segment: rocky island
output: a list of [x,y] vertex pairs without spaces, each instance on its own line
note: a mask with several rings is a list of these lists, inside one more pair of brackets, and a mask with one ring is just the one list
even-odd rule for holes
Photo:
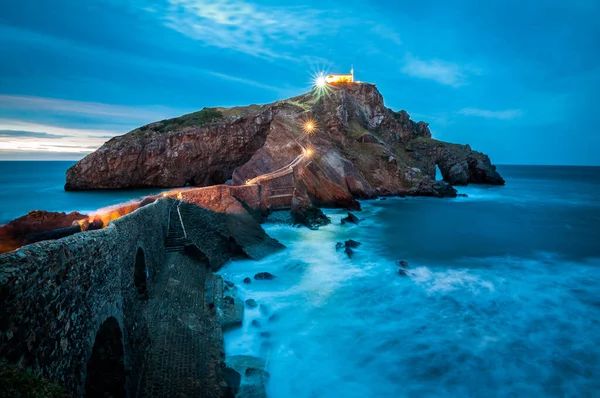
[[[310,93],[269,104],[230,108],[208,108],[183,116],[148,124],[111,140],[68,170],[65,190],[156,188],[177,188],[116,210],[109,215],[51,214],[34,213],[5,227],[0,241],[10,239],[9,252],[0,256],[0,357],[19,368],[30,369],[38,376],[63,386],[70,396],[147,396],[264,397],[268,373],[263,362],[253,357],[225,357],[222,332],[241,325],[245,305],[236,295],[237,286],[214,273],[232,258],[259,259],[284,247],[268,236],[260,225],[266,215],[278,209],[291,209],[294,222],[315,228],[329,221],[319,207],[361,209],[358,200],[383,196],[418,196],[455,197],[453,185],[505,183],[487,156],[466,146],[433,140],[427,123],[412,121],[407,112],[388,109],[375,85],[341,82],[320,95]],[[70,236],[56,235],[37,243],[19,236],[19,231],[41,233],[76,225]],[[276,277],[265,270],[253,278],[262,282]],[[345,248],[349,259],[358,242],[346,241]],[[444,181],[435,181],[436,166],[440,168]],[[357,225],[359,219],[349,213],[347,221]],[[256,307],[256,301],[246,301],[246,307]],[[83,228],[92,224],[100,226],[97,230]]]

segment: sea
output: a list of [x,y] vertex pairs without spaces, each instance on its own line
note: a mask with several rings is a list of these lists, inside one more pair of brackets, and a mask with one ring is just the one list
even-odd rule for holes
[[[234,282],[242,300],[253,299],[262,306],[245,310],[243,327],[225,333],[226,356],[247,355],[262,357],[270,377],[266,390],[270,398],[375,397],[600,397],[600,167],[498,166],[507,185],[457,187],[466,196],[453,199],[421,198],[395,198],[361,201],[360,224],[341,224],[345,210],[324,210],[333,223],[316,231],[270,221],[263,225],[268,234],[283,243],[287,248],[260,261],[235,260],[218,271],[225,279]],[[64,174],[71,162],[0,162],[0,224],[34,209],[87,212],[138,197],[155,191],[63,192]],[[361,242],[352,259],[336,247],[336,243],[351,239]],[[267,270],[277,278],[245,284],[243,279]],[[407,275],[399,275],[400,260],[408,262]]]
[[59,211],[64,212],[78,211],[87,214],[102,208],[129,201],[148,195],[161,192],[161,189],[122,190],[100,191],[68,192],[64,190],[67,169],[76,163],[75,161],[0,161],[0,226],[33,210]]

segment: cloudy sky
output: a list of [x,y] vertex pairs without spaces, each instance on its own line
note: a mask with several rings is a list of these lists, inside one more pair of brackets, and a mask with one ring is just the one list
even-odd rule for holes
[[499,164],[600,164],[599,148],[600,36],[600,3],[596,0],[547,1],[529,0],[338,1],[160,0],[25,0],[0,2],[0,159],[79,159],[113,136],[122,134],[142,124],[211,106],[225,106],[269,102],[308,91],[312,71],[347,72],[352,64],[359,80],[376,83],[390,108],[407,110],[414,119],[428,121],[436,138],[470,145],[487,153]]

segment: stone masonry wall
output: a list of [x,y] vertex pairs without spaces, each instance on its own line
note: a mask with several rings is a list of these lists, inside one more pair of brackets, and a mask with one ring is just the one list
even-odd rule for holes
[[133,395],[143,366],[148,340],[148,327],[142,320],[142,310],[146,302],[139,297],[134,281],[134,265],[138,248],[143,249],[148,278],[148,291],[152,294],[153,279],[162,267],[165,254],[164,243],[167,232],[169,209],[173,202],[169,200],[160,200],[112,222],[106,229],[73,235],[59,240],[40,242],[0,256],[0,359],[6,359],[64,386],[75,396],[83,396],[86,377],[86,366],[91,354],[96,334],[101,324],[109,317],[116,318],[123,334],[125,353],[125,369],[131,371],[127,378],[127,391]]

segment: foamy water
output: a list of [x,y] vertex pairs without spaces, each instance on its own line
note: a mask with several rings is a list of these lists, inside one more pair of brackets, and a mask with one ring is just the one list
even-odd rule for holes
[[[600,255],[592,242],[598,237],[594,221],[599,209],[582,194],[589,208],[579,209],[589,216],[568,220],[556,209],[555,231],[547,231],[546,209],[515,206],[510,197],[503,205],[492,199],[478,200],[394,199],[364,202],[360,226],[339,224],[344,211],[328,211],[332,224],[317,231],[266,223],[265,230],[288,248],[261,261],[236,261],[225,266],[219,273],[236,284],[243,299],[251,298],[268,308],[268,315],[258,309],[246,309],[244,327],[226,334],[226,355],[244,354],[265,357],[271,377],[268,387],[269,397],[365,397],[442,396],[465,397],[545,396],[597,396],[600,389]],[[354,238],[362,243],[352,260],[334,247],[336,242]],[[278,277],[274,280],[242,284],[243,278],[267,270]],[[409,277],[399,276],[397,261],[403,259],[410,263]],[[539,191],[542,206],[571,206],[543,200],[546,193]],[[261,322],[261,329],[251,326],[252,319]],[[269,322],[270,315],[277,314],[278,319]],[[270,333],[270,337],[260,336],[261,331]],[[485,187],[479,194],[488,195]],[[573,224],[562,230],[562,224]],[[462,226],[453,219],[463,220]]]

